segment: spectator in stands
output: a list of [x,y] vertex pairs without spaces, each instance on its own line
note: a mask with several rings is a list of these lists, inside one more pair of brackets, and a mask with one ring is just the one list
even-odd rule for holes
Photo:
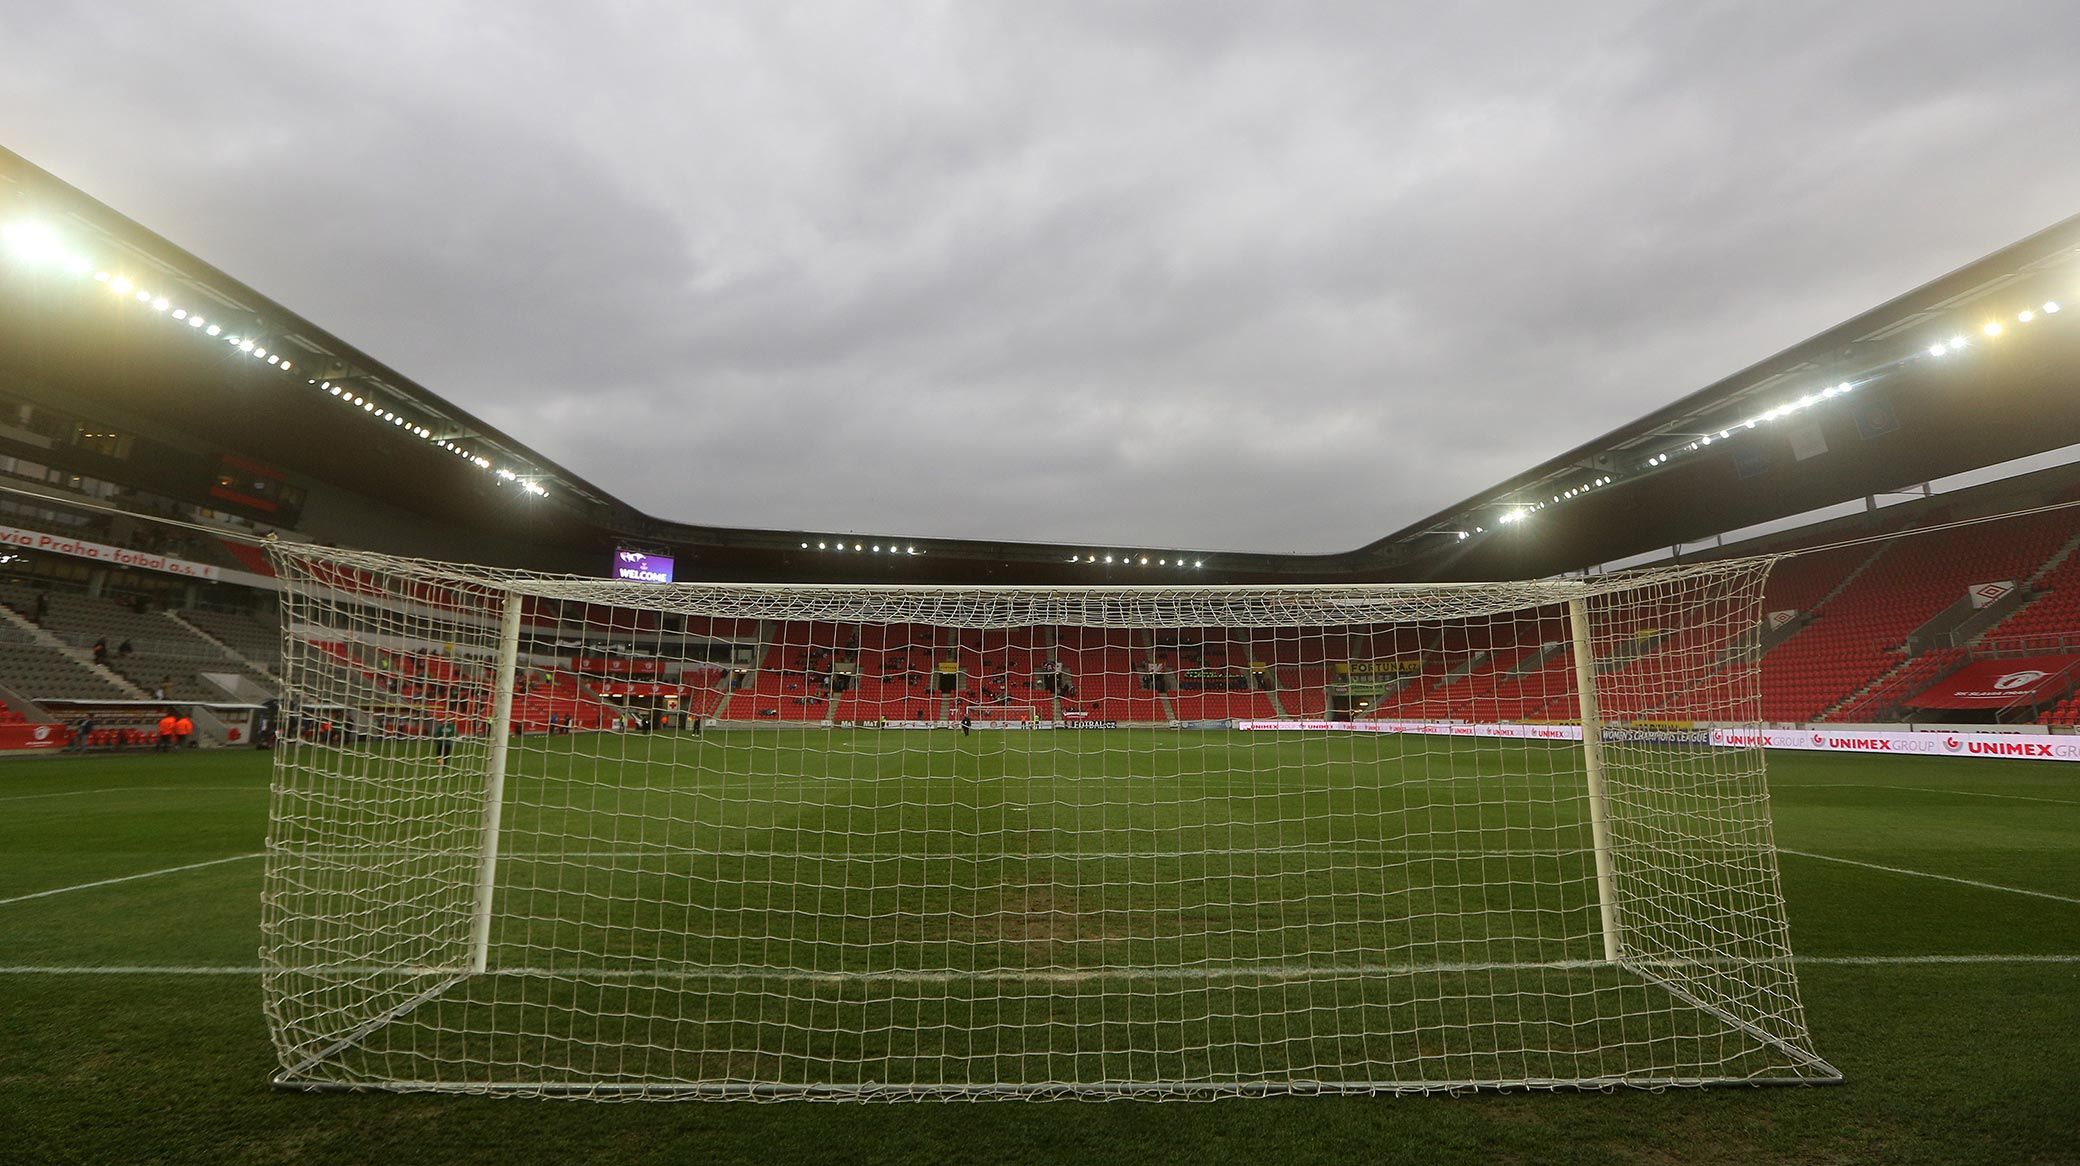
[[131,642],[126,639],[119,644],[117,651],[117,656],[121,658],[130,656],[133,652],[133,646]]
[[39,591],[35,598],[32,610],[32,621],[40,626],[44,623],[49,611],[49,600],[47,592]]
[[157,751],[167,751],[172,749],[177,720],[170,709],[162,715],[157,724],[157,740],[156,747]]
[[183,713],[176,718],[174,730],[174,747],[178,749],[188,746],[194,731],[194,723],[187,714]]
[[108,653],[108,648],[105,637],[95,640],[91,648],[94,664],[99,665],[105,665]]

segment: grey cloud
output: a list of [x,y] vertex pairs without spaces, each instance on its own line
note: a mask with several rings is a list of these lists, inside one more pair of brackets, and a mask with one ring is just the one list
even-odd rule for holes
[[2080,159],[2061,147],[2080,86],[2064,59],[2080,16],[2062,4],[1934,5],[1264,6],[1149,3],[896,9],[652,6],[585,12],[544,5],[213,6],[0,18],[0,126],[6,142],[648,510],[697,522],[1136,545],[1324,551],[1360,544],[2072,211]]

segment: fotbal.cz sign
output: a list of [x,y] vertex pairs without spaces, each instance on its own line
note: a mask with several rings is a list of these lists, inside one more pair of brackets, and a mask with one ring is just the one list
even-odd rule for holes
[[221,577],[220,569],[211,565],[39,531],[0,525],[0,544],[80,558],[111,565],[150,570],[203,580],[218,581]]

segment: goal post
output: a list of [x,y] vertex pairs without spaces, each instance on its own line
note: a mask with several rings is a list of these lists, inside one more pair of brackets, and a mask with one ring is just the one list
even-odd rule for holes
[[[263,1000],[285,1087],[706,1099],[1154,1098],[1838,1081],[1811,1045],[1780,892],[1762,752],[1734,727],[1755,723],[1763,559],[1521,583],[1288,587],[921,587],[618,583],[276,543],[269,552],[283,586],[284,706],[271,800],[263,900]],[[979,726],[1027,725],[1014,748],[978,747],[945,729],[964,712]]]

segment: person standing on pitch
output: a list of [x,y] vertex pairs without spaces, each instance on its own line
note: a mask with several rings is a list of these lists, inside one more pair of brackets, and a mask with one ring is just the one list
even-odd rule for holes
[[171,710],[167,710],[157,722],[157,751],[168,751],[172,749],[177,720]]
[[963,737],[970,736],[972,725],[971,716],[965,710],[960,717],[960,727]]
[[174,746],[176,750],[188,746],[194,731],[194,723],[184,711],[176,719],[174,729]]
[[446,767],[454,748],[457,733],[453,722],[446,720],[436,720],[433,730],[437,765],[442,768]]

